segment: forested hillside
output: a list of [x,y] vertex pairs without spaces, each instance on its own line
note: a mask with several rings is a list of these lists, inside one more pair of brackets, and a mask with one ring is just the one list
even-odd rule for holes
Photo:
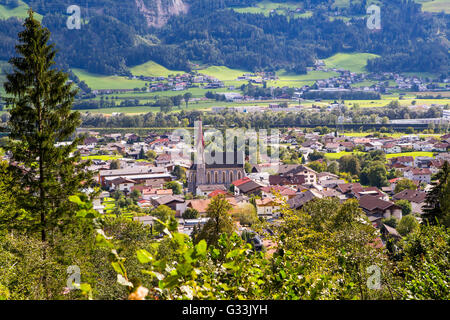
[[[12,7],[26,3],[43,16],[42,23],[52,31],[52,39],[60,50],[58,63],[66,69],[70,67],[84,69],[90,72],[104,74],[129,74],[129,67],[152,60],[174,70],[190,70],[192,61],[257,71],[283,69],[297,73],[306,73],[306,66],[312,66],[316,58],[327,58],[338,52],[367,52],[381,55],[381,58],[368,62],[368,71],[426,72],[447,73],[449,69],[449,43],[447,37],[450,14],[421,12],[421,5],[411,0],[380,0],[382,16],[382,29],[377,31],[369,30],[366,26],[366,8],[373,1],[351,0],[346,7],[333,0],[312,0],[270,1],[282,5],[288,4],[292,10],[259,13],[251,8],[263,1],[251,0],[139,0],[126,2],[117,0],[56,0],[52,1],[36,0],[0,0],[0,4]],[[0,21],[0,60],[8,60],[14,52],[15,36],[22,26],[16,18]],[[69,30],[66,26],[67,15],[66,10],[72,3],[81,6],[82,30]]]

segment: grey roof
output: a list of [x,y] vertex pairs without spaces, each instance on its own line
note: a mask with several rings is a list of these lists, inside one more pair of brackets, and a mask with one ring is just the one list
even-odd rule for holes
[[314,193],[309,190],[308,191],[302,192],[298,194],[293,198],[288,200],[287,203],[292,209],[298,209],[308,202],[314,199],[315,197]]

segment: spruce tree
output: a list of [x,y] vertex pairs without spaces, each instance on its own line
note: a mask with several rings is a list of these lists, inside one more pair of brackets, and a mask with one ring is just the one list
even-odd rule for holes
[[[73,204],[68,200],[69,196],[76,194],[91,183],[91,175],[86,169],[87,162],[82,162],[76,148],[84,137],[73,138],[76,129],[80,124],[80,113],[71,111],[76,91],[68,81],[68,75],[56,68],[54,60],[56,52],[53,44],[49,44],[50,32],[33,17],[33,11],[29,9],[29,14],[24,23],[24,30],[19,33],[19,43],[16,47],[17,55],[8,61],[13,68],[12,73],[7,75],[7,82],[3,85],[8,95],[7,102],[11,106],[9,123],[10,137],[7,149],[12,155],[9,167],[13,174],[14,182],[23,191],[17,194],[19,206],[28,212],[28,232],[40,232],[42,242],[50,241],[52,232],[56,227],[63,228],[74,216]],[[62,142],[68,142],[58,146]]]
[[430,224],[443,223],[450,227],[450,186],[450,167],[449,162],[445,161],[443,166],[440,171],[436,174],[437,184],[429,191],[425,200],[425,204],[422,217]]

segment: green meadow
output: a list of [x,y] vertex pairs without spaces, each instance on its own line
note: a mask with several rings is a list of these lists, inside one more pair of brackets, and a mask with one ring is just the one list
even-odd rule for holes
[[439,12],[443,11],[448,14],[450,14],[450,0],[434,0],[430,1],[416,1],[422,4],[422,9],[423,11],[434,12]]
[[358,73],[362,73],[366,71],[365,69],[368,60],[379,57],[378,55],[367,53],[338,53],[324,60],[326,67],[330,68],[343,69]]
[[184,71],[180,71],[170,70],[161,65],[157,63],[152,61],[149,61],[145,63],[140,65],[138,65],[131,68],[130,69],[131,73],[136,76],[158,77],[160,76],[167,77],[170,75],[182,74],[186,73]]
[[[8,6],[2,5],[0,5],[0,19],[7,19],[11,17],[26,18],[28,15],[27,10],[28,12],[29,7],[27,4],[20,0],[18,2],[19,4],[20,5],[14,8]],[[35,19],[42,21],[42,15],[35,13]]]
[[[415,158],[415,157],[422,156],[433,157],[433,152],[403,152],[405,153],[387,154],[386,155],[386,159],[389,159],[402,156],[411,156]],[[347,152],[343,151],[345,152],[333,153],[327,153],[326,152],[325,157],[330,160],[337,160],[346,155],[358,154],[357,153],[359,152]]]
[[[292,2],[279,3],[265,0],[255,4],[251,7],[238,8],[234,8],[233,10],[240,13],[264,14],[265,16],[269,16],[273,12],[282,15],[288,15],[290,10],[295,10],[304,6],[300,3]],[[312,13],[309,11],[302,13],[294,13],[293,16],[295,18],[306,18],[312,16]]]
[[146,81],[136,80],[131,80],[125,77],[117,76],[108,76],[95,74],[87,72],[83,70],[74,68],[72,71],[81,81],[85,81],[88,86],[93,90],[110,89],[128,89],[141,88],[145,86]]

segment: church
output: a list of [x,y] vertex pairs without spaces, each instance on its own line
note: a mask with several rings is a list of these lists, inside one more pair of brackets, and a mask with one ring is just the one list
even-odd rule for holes
[[[202,194],[198,189],[209,189],[213,191],[217,189],[228,189],[233,181],[238,180],[246,176],[244,168],[244,152],[238,153],[240,152],[235,151],[231,154],[224,152],[222,152],[217,156],[224,160],[219,163],[215,161],[209,164],[206,163],[205,158],[205,149],[202,126],[202,122],[200,120],[197,129],[197,141],[195,141],[195,147],[197,159],[190,168],[188,174],[188,191],[196,195]],[[234,159],[231,161],[228,159]]]

